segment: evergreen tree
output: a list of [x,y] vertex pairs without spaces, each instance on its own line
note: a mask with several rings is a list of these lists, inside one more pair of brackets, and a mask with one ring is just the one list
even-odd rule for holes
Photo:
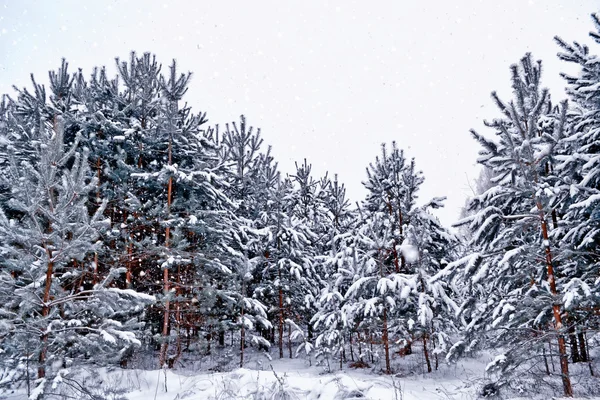
[[341,369],[344,361],[346,343],[350,342],[351,347],[352,324],[348,323],[347,316],[344,310],[346,303],[344,296],[354,276],[353,267],[352,230],[355,216],[349,208],[349,202],[346,197],[345,187],[338,180],[336,175],[332,182],[326,177],[322,179],[320,183],[327,219],[320,230],[318,235],[324,244],[319,256],[314,260],[318,263],[323,282],[320,287],[316,305],[317,310],[310,322],[309,333],[313,329],[318,333],[315,342],[316,352],[315,356],[320,363],[325,363],[329,372],[331,368],[331,361],[337,357]]
[[[65,375],[74,362],[85,360],[98,363],[118,361],[120,352],[126,351],[131,344],[140,344],[133,331],[140,325],[135,318],[153,298],[133,291],[125,291],[110,287],[110,282],[122,272],[118,269],[111,271],[102,282],[87,290],[83,288],[82,279],[93,266],[88,257],[99,244],[96,240],[107,224],[102,218],[105,203],[90,217],[86,205],[88,193],[96,187],[86,161],[87,153],[77,151],[78,137],[72,146],[66,147],[63,140],[64,124],[62,117],[56,116],[50,129],[47,122],[39,124],[38,143],[26,145],[38,151],[32,162],[9,157],[9,170],[3,177],[5,185],[12,189],[3,208],[11,212],[0,211],[0,237],[2,260],[0,297],[3,303],[3,322],[2,326],[3,360],[25,373],[29,383],[29,368],[36,364],[38,368],[38,386],[34,393],[41,394],[50,389],[49,380]],[[22,142],[12,141],[9,148],[17,148]]]
[[[564,136],[566,103],[559,110],[552,108],[547,90],[540,88],[541,62],[534,63],[528,53],[519,64],[511,67],[514,100],[507,104],[501,101],[494,92],[492,96],[503,116],[485,124],[494,130],[499,140],[492,141],[472,131],[473,135],[483,146],[478,161],[493,172],[495,185],[470,201],[469,210],[474,213],[458,224],[468,224],[472,234],[469,245],[477,252],[449,265],[447,273],[459,266],[468,291],[466,303],[462,306],[461,315],[466,324],[465,330],[466,338],[452,349],[451,353],[475,348],[483,333],[492,347],[502,347],[507,350],[488,366],[488,370],[508,373],[533,357],[543,357],[543,348],[549,325],[553,323],[560,353],[561,371],[565,395],[572,395],[563,325],[563,306],[558,295],[563,288],[557,286],[559,275],[555,272],[557,251],[556,243],[552,243],[548,220],[553,214],[553,205],[556,195],[554,185],[556,179],[548,166],[555,152],[555,143]],[[551,132],[543,133],[541,128],[548,119],[556,121]]]
[[[567,83],[567,92],[573,104],[568,116],[573,133],[557,144],[558,154],[553,166],[559,176],[565,194],[557,206],[562,217],[558,237],[564,255],[565,283],[564,303],[570,318],[570,339],[573,361],[589,361],[585,329],[597,329],[598,325],[597,310],[600,304],[600,294],[596,288],[596,278],[600,260],[597,249],[600,238],[600,161],[598,157],[600,150],[599,142],[600,108],[598,85],[600,81],[600,69],[597,63],[597,55],[590,54],[588,46],[575,42],[571,45],[557,37],[556,40],[561,48],[560,59],[576,64],[581,68],[577,76],[563,75]],[[600,43],[600,19],[597,14],[591,14],[596,30],[589,34],[596,43]]]
[[231,296],[236,299],[235,318],[239,320],[238,324],[240,331],[240,366],[243,366],[247,334],[250,338],[250,343],[267,348],[271,345],[264,337],[254,334],[258,332],[264,332],[271,329],[272,325],[267,316],[267,307],[258,299],[251,296],[256,282],[252,281],[263,260],[264,244],[267,235],[261,220],[261,214],[264,210],[265,203],[263,199],[268,193],[267,188],[257,185],[264,170],[272,161],[269,148],[266,154],[261,153],[262,139],[258,128],[255,132],[253,127],[247,127],[245,118],[242,114],[239,126],[234,122],[230,127],[228,123],[222,141],[223,159],[229,166],[226,176],[227,182],[226,193],[235,204],[235,219],[232,234],[232,248],[238,255],[238,262],[234,264],[234,274],[236,285],[231,288]]

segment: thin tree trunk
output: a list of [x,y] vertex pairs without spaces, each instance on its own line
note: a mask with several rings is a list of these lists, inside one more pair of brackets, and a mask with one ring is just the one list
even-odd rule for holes
[[439,363],[438,358],[438,354],[436,351],[436,345],[435,336],[432,328],[431,340],[433,355],[434,353],[435,365],[435,369],[437,372]]
[[427,372],[429,373],[433,372],[432,371],[429,354],[427,347],[427,338],[426,334],[423,334],[422,340],[423,342],[423,350],[426,363],[427,367]]
[[589,361],[588,360],[588,355],[587,348],[583,331],[579,331],[577,335],[579,344],[579,353],[580,361],[585,362]]
[[280,358],[283,358],[283,328],[284,330],[283,323],[284,319],[283,298],[283,291],[281,285],[282,284],[281,279],[281,270],[278,262],[278,268],[279,286],[278,295],[279,315],[279,319],[278,323],[279,333],[278,343],[279,347],[279,354]]
[[181,274],[180,270],[180,266],[178,264],[177,269],[177,283],[176,290],[175,315],[177,328],[176,351],[175,360],[174,358],[173,365],[180,358],[182,350],[181,341],[181,326],[182,322],[181,309],[181,305],[179,299],[181,292],[180,278]]
[[[163,337],[163,342],[161,348],[159,360],[160,368],[164,365],[167,357],[168,345],[169,317],[169,310],[170,306],[169,295],[170,290],[169,283],[169,273],[168,266],[164,268],[163,275],[163,280],[165,300],[165,304],[162,335]],[[171,175],[168,180],[167,197],[167,218],[169,220],[172,197],[172,188],[173,180]],[[169,250],[170,240],[170,227],[167,223],[165,234],[165,247]],[[169,137],[168,152],[168,165],[172,165],[172,148],[171,137]],[[139,163],[141,164],[141,153]]]
[[373,333],[369,332],[370,349],[370,353],[371,363],[374,363],[374,356],[373,343],[373,339],[372,334]]
[[291,333],[291,327],[288,323],[288,342],[289,358],[292,359],[293,357],[292,350]]
[[[100,190],[101,182],[100,184],[101,174],[101,163],[100,158],[97,158],[96,164],[97,174],[97,185],[96,200],[97,204],[101,204]],[[94,268],[93,283],[94,287],[97,284],[98,280],[98,253],[94,251]]]
[[383,329],[382,338],[384,346],[385,354],[386,369],[385,373],[387,374],[391,374],[390,360],[389,349],[388,330],[387,311],[387,306],[386,308],[384,304],[383,311]]
[[126,289],[130,289],[132,284],[132,271],[133,255],[133,251],[132,247],[133,245],[131,241],[132,237],[131,232],[130,234],[130,241],[127,245],[127,249],[126,276]]
[[[45,319],[49,314],[49,308],[48,304],[50,297],[50,291],[52,283],[52,278],[54,263],[52,260],[52,252],[46,245],[46,252],[49,260],[46,273],[45,285],[43,298],[42,315],[42,319]],[[41,343],[42,345],[39,356],[38,378],[45,378],[45,365],[47,349],[48,334],[46,332],[41,335]]]
[[548,342],[549,351],[550,363],[552,367],[552,372],[555,373],[556,371],[556,370],[553,358],[553,351],[551,342]]
[[96,252],[94,252],[94,266],[93,283],[94,287],[98,282],[98,275],[99,271],[98,258],[98,253]]
[[360,335],[360,332],[357,332],[358,353],[358,357],[359,361],[363,361],[362,345],[361,347],[361,345],[362,343]]
[[[560,359],[561,371],[564,393],[566,397],[572,397],[573,393],[568,366],[568,357],[566,347],[565,339],[562,333],[563,326],[561,312],[561,308],[558,302],[553,303],[553,313],[555,322],[555,326],[558,336],[558,344]],[[536,198],[536,204],[539,214],[541,223],[542,237],[544,241],[546,264],[548,277],[547,278],[553,297],[557,298],[557,293],[554,270],[552,260],[552,253],[550,247],[547,225],[542,205],[540,200]]]
[[[48,304],[50,296],[54,266],[53,255],[48,243],[43,243],[48,260],[48,266],[47,266],[45,283],[42,308],[42,319],[46,319],[50,310]],[[46,374],[45,365],[47,350],[48,335],[46,330],[40,337],[41,343],[41,347],[38,362],[39,360],[38,373],[38,378],[44,378]],[[54,194],[52,188],[48,188],[48,204],[51,213],[54,213]],[[53,129],[56,134],[57,131],[57,123],[56,116],[54,116],[53,125]],[[51,223],[48,229],[49,233],[53,232]]]
[[581,332],[582,338],[582,340],[585,344],[586,357],[590,373],[591,376],[595,376],[592,364],[592,360],[590,356],[589,349],[589,342],[587,341],[587,337],[585,332]]
[[278,341],[279,349],[279,354],[280,358],[283,358],[283,321],[284,317],[283,312],[283,295],[281,287],[279,289],[279,319],[278,323],[279,333]]
[[242,368],[244,363],[244,356],[245,338],[245,334],[244,313],[244,306],[242,301],[241,316],[241,320],[240,341],[240,368]]
[[349,335],[349,343],[350,349],[351,361],[354,362],[355,362],[353,347],[352,340],[352,333],[350,330]]
[[551,374],[550,371],[547,358],[546,353],[545,347],[542,347],[543,353],[543,357],[545,366],[546,374],[549,375]]
[[578,347],[575,329],[573,325],[571,323],[568,329],[569,342],[571,350],[571,359],[573,363],[577,363],[577,362],[581,361],[581,356],[580,358]]

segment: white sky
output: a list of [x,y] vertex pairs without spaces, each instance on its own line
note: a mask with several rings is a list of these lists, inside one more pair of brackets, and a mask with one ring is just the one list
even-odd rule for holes
[[467,178],[475,179],[478,147],[468,133],[469,128],[482,129],[482,119],[498,116],[489,95],[495,89],[506,99],[510,93],[509,65],[518,61],[528,50],[545,64],[544,80],[556,100],[563,97],[563,83],[558,73],[570,69],[554,57],[558,50],[552,39],[557,34],[565,39],[591,43],[586,33],[594,27],[588,15],[599,7],[593,0],[413,1],[291,1],[287,2],[269,1],[134,1],[21,1],[0,0],[0,93],[12,93],[12,85],[30,87],[29,72],[33,72],[39,82],[47,83],[47,70],[58,68],[61,57],[66,57],[73,69],[82,67],[87,76],[94,65],[106,65],[114,72],[114,57],[127,58],[131,50],[156,53],[165,71],[172,58],[176,58],[181,69],[195,73],[186,100],[197,110],[207,111],[210,122],[223,125],[245,114],[250,125],[260,126],[266,143],[270,144],[283,172],[294,172],[294,162],[307,158],[316,174],[337,172],[353,202],[362,199],[366,166],[379,154],[381,143],[396,140],[409,156],[414,156],[426,179],[420,195],[423,202],[434,196],[448,196],[446,209],[437,213],[446,225],[455,221],[469,191]]

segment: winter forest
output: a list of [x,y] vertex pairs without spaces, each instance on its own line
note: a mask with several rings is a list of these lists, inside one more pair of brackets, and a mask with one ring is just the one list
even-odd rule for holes
[[[469,132],[480,148],[477,160],[482,171],[458,221],[445,227],[435,215],[446,199],[418,196],[425,177],[401,141],[383,143],[361,179],[367,194],[361,201],[350,200],[335,172],[316,177],[309,160],[298,154],[295,172],[283,173],[250,114],[217,124],[198,104],[187,104],[185,97],[192,74],[175,60],[164,64],[152,53],[135,53],[116,59],[116,77],[100,66],[91,71],[76,70],[65,60],[49,72],[48,85],[32,74],[30,86],[2,96],[0,104],[0,399],[189,399],[514,398],[588,397],[600,394],[600,59],[600,15],[591,15],[591,48],[571,38],[555,38],[559,58],[578,72],[563,75],[568,100],[554,103],[544,84],[543,63],[528,53],[506,69],[508,99],[492,92],[497,117],[485,122],[486,130]],[[480,375],[449,392],[413,394],[405,388],[453,375],[458,381],[470,364]],[[180,392],[181,377],[216,376],[209,390],[196,381]],[[295,386],[289,370],[307,369],[310,379]],[[366,383],[374,379],[389,385],[378,392]],[[140,378],[151,383],[143,393]],[[353,375],[363,383],[346,384]]]

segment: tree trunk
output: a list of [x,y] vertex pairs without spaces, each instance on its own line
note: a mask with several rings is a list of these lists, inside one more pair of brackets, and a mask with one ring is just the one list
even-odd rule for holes
[[543,353],[543,357],[545,366],[546,374],[548,375],[552,374],[550,372],[548,361],[547,359],[545,347],[542,347]]
[[[49,308],[48,303],[50,299],[50,291],[52,283],[52,279],[54,263],[52,260],[52,252],[46,245],[46,252],[49,260],[46,273],[45,285],[43,298],[42,313],[42,319],[45,319],[49,314]],[[48,335],[46,332],[41,335],[41,344],[42,344],[39,356],[38,378],[45,378],[45,365],[47,349]]]
[[372,334],[373,333],[369,332],[370,349],[370,353],[371,363],[374,363],[374,357],[373,340]]
[[[169,284],[169,273],[168,266],[164,268],[163,275],[163,280],[165,300],[165,304],[162,335],[163,337],[163,342],[161,348],[159,360],[160,367],[162,368],[167,358],[168,344],[169,317],[169,309],[170,305],[169,296],[170,289]],[[168,179],[167,198],[167,219],[169,219],[172,199],[172,187],[173,181],[172,176]],[[170,227],[168,223],[165,232],[165,246],[168,252],[170,244]],[[169,137],[168,152],[168,165],[172,165],[172,148],[171,137]],[[140,165],[141,163],[141,153],[140,155]]]
[[[279,319],[278,323],[279,333],[278,343],[279,347],[279,354],[280,358],[283,358],[283,344],[284,314],[283,299],[282,280],[282,276],[281,269],[278,262],[277,264],[278,268],[278,278],[279,284],[278,293]],[[278,249],[279,247],[279,239],[278,241]]]
[[[561,371],[564,393],[566,397],[572,397],[573,393],[568,366],[568,357],[566,347],[565,339],[562,333],[563,327],[561,312],[561,308],[558,302],[553,303],[553,312],[555,323],[555,329],[558,335],[558,344],[560,359]],[[540,200],[536,197],[536,204],[540,217],[542,236],[545,246],[545,256],[547,271],[547,278],[553,297],[557,298],[557,292],[553,265],[552,260],[552,254],[550,246],[547,225],[542,205]]]
[[554,363],[553,354],[552,343],[550,342],[548,342],[549,352],[550,363],[552,368],[552,372],[555,373],[556,371],[555,365]]
[[351,361],[353,362],[355,361],[353,347],[352,340],[352,333],[350,330],[349,337],[349,341],[350,351]]
[[[175,307],[175,315],[177,328],[176,332],[177,336],[176,343],[176,354],[174,359],[173,364],[180,358],[182,352],[181,339],[181,327],[182,323],[181,312],[181,305],[179,301],[180,300],[176,300]],[[178,265],[177,277],[176,298],[178,299],[180,295],[180,268]]]
[[[96,164],[97,174],[97,186],[96,199],[97,205],[101,203],[100,191],[101,167],[101,163],[100,158],[97,158]],[[98,280],[98,256],[97,252],[94,252],[94,268],[93,283],[94,287],[97,284]]]
[[358,359],[359,361],[363,361],[362,345],[361,347],[362,342],[360,336],[360,332],[357,332],[357,336],[358,352]]
[[385,353],[386,370],[385,373],[387,374],[391,374],[390,358],[389,349],[388,330],[387,311],[387,307],[383,306],[383,330],[382,337]]
[[581,331],[577,334],[579,345],[579,355],[580,361],[584,362],[588,362],[588,358],[587,353],[588,355],[587,348],[584,333],[585,332]]
[[592,360],[589,353],[589,343],[587,342],[587,338],[585,332],[580,332],[582,344],[583,342],[585,346],[585,353],[591,377],[595,376],[592,364]]
[[435,336],[433,333],[433,328],[432,330],[431,340],[433,355],[434,353],[435,365],[435,369],[437,372],[439,364],[438,355],[438,354],[436,351],[436,345]]
[[242,303],[241,314],[241,320],[240,341],[240,368],[242,368],[244,363],[244,356],[245,338],[245,334],[244,313],[244,308]]
[[424,334],[422,339],[423,343],[423,350],[426,363],[427,367],[427,372],[429,373],[433,372],[432,371],[429,354],[427,347],[427,336],[428,335]]
[[291,327],[288,323],[288,342],[289,358],[292,359],[293,357],[292,350],[291,333]]
[[127,256],[126,269],[127,267],[126,276],[126,289],[130,289],[131,288],[132,280],[132,274],[133,252],[132,247],[133,245],[131,241],[132,237],[131,232],[130,234],[130,241],[127,246]]
[[571,350],[571,359],[573,363],[577,363],[577,362],[581,361],[581,356],[580,358],[578,347],[575,329],[573,325],[571,324],[568,329],[569,342]]
[[98,253],[96,252],[94,252],[94,267],[93,282],[93,286],[95,286],[98,282],[98,275],[99,271],[98,260]]

